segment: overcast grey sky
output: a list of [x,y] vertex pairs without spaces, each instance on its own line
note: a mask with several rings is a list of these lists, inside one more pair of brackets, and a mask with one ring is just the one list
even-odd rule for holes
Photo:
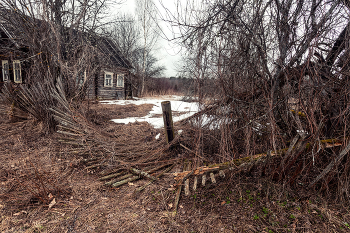
[[[170,40],[173,36],[170,30],[168,25],[163,21],[159,20],[159,24],[164,34],[160,36],[157,45],[158,49],[156,50],[155,54],[159,60],[159,65],[163,65],[167,68],[164,73],[166,77],[175,76],[177,75],[177,67],[181,61],[181,57],[180,53],[181,51],[181,47],[175,45],[174,43],[170,42],[163,38],[163,37],[167,36]],[[135,11],[136,7],[135,0],[127,0],[113,12],[113,14],[126,13],[130,14],[135,15]],[[159,0],[153,0],[158,9],[160,14],[164,14],[165,11]],[[166,1],[166,7],[170,10],[175,9],[174,4],[174,0],[163,1],[163,5]]]

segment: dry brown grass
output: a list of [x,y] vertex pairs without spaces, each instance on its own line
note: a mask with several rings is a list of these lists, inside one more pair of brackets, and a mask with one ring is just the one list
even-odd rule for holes
[[[7,115],[0,115],[0,155],[1,173],[0,200],[0,232],[269,232],[289,232],[347,232],[345,223],[350,216],[346,208],[324,200],[304,190],[298,192],[258,177],[258,173],[234,175],[226,173],[226,179],[218,179],[218,184],[208,184],[204,187],[200,187],[188,197],[181,198],[177,215],[173,214],[175,196],[173,186],[174,180],[171,174],[150,186],[140,194],[134,195],[133,191],[148,181],[144,180],[134,182],[116,189],[105,187],[97,179],[97,170],[86,170],[74,153],[71,146],[57,142],[57,134],[46,134],[41,124],[31,119],[22,122],[8,123]],[[101,105],[96,103],[90,107],[96,114],[96,126],[124,140],[124,148],[129,148],[130,153],[134,148],[148,148],[155,143],[154,134],[159,132],[145,123],[119,125],[108,121],[108,115],[115,111],[124,111],[123,117],[129,116],[125,106],[114,107]],[[37,199],[28,189],[38,190],[34,184],[38,179],[35,170],[29,161],[35,166],[57,203],[50,209],[48,204]],[[135,110],[129,111],[130,115],[136,112],[148,112],[149,106],[134,106]],[[194,156],[185,150],[175,150],[177,158]],[[177,165],[172,172],[180,171],[181,167]],[[264,208],[268,209],[266,214]]]

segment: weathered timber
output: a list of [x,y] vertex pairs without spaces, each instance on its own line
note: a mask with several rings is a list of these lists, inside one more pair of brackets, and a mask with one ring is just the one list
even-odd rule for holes
[[[190,177],[188,176],[186,177],[185,178],[184,176],[185,183],[184,181],[185,187],[185,196],[189,196],[190,195],[189,186],[189,179],[187,177]],[[191,162],[189,162],[187,168],[187,170],[191,169]],[[189,174],[191,174],[190,172]]]
[[89,166],[84,169],[88,169],[86,170],[90,169],[97,168],[101,166],[103,164],[95,164],[90,166]]
[[[128,174],[124,176],[112,181],[105,183],[105,185],[110,185],[111,183],[113,187],[117,187],[131,181],[129,181],[123,182],[124,179],[129,180],[132,178],[132,181],[136,180],[141,178],[141,177],[139,174],[138,176],[133,176],[133,174]],[[151,173],[158,170],[165,165],[162,165],[162,166],[150,169],[149,167],[145,169],[145,172],[150,173]],[[136,179],[134,178],[136,177]],[[118,181],[119,180],[121,181]],[[119,182],[116,182],[117,181]]]
[[216,183],[216,179],[215,178],[214,173],[211,172],[210,175],[211,181],[213,184]]
[[119,176],[124,174],[126,172],[119,172],[121,173],[116,173],[106,176],[99,178],[100,181],[106,180]]
[[165,131],[166,139],[167,143],[170,143],[174,138],[174,131],[173,122],[172,118],[171,105],[170,101],[163,101],[161,103],[163,114],[164,127]]
[[219,173],[219,174],[221,178],[225,178],[225,174],[224,171],[220,170]]
[[321,179],[333,169],[333,167],[338,165],[339,163],[343,158],[350,150],[350,142],[341,152],[337,158],[331,161],[331,163],[323,170],[321,174],[320,174],[310,183],[308,187],[311,188],[313,186]]
[[59,133],[70,136],[76,137],[80,137],[83,135],[79,134],[76,134],[64,131],[62,131],[58,130],[57,133]]
[[133,174],[127,174],[121,177],[117,178],[105,183],[104,185],[107,186],[112,185],[120,180],[127,179],[133,176]]
[[[172,170],[171,169],[176,165],[174,164],[172,165],[166,169],[158,175],[155,177],[158,179],[163,175],[168,172]],[[143,190],[155,180],[152,180],[150,181],[141,187],[136,190],[136,192],[141,192]]]
[[288,149],[284,157],[281,162],[281,165],[282,167],[291,153],[295,145],[298,141],[300,136],[298,135],[300,134],[297,134],[292,141],[289,148]]
[[157,178],[148,174],[148,173],[141,170],[135,169],[136,168],[131,168],[130,171],[135,174],[138,175],[146,177],[152,180],[157,180]]
[[[182,188],[182,185],[179,185],[177,189],[176,194],[174,208],[175,212],[177,212],[178,205],[179,201]],[[183,170],[186,171],[187,169],[187,162],[185,161],[184,163]]]
[[113,184],[112,183],[112,187],[118,187],[122,185],[136,180],[140,178],[139,176],[133,176],[127,179],[122,180]]
[[205,186],[206,182],[206,177],[205,173],[202,177],[202,186]]
[[193,191],[196,191],[197,187],[198,179],[196,175],[194,178],[193,189]]

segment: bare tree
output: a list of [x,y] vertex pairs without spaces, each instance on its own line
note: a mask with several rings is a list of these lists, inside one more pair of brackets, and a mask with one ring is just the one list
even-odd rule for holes
[[[0,3],[0,20],[2,25],[11,35],[12,42],[6,47],[1,47],[2,54],[9,57],[19,57],[21,66],[26,74],[25,84],[18,87],[11,85],[6,85],[5,95],[16,102],[18,106],[28,111],[42,121],[46,121],[48,128],[54,128],[54,122],[49,109],[59,103],[49,94],[56,89],[56,83],[62,83],[63,93],[68,100],[78,100],[85,96],[89,82],[93,80],[93,75],[104,55],[99,50],[96,46],[99,41],[99,34],[107,21],[102,17],[106,8],[107,0],[97,1],[55,0],[51,1],[5,0]],[[22,106],[22,100],[17,96],[18,92],[12,88],[20,88],[24,90],[20,93],[36,93],[30,106]],[[87,75],[86,79],[83,78],[85,71]]]
[[[210,116],[214,125],[220,133],[212,132],[211,136],[221,143],[217,146],[217,153],[229,160],[236,156],[249,155],[272,149],[276,150],[287,147],[296,134],[312,145],[312,155],[317,157],[323,152],[318,143],[322,138],[342,138],[345,143],[347,141],[349,118],[348,101],[349,75],[348,71],[349,63],[347,57],[349,53],[350,25],[348,1],[302,0],[275,0],[265,1],[215,0],[216,1],[187,2],[186,7],[178,8],[184,10],[173,13],[168,8],[168,21],[177,26],[182,34],[180,41],[188,49],[189,71],[198,83],[199,95],[207,101],[210,94],[216,102],[216,111]],[[320,161],[313,162],[306,156],[303,161],[297,161],[299,154],[290,161],[286,158],[279,169],[276,165],[277,177],[285,176],[296,162],[305,172],[315,168],[314,163],[318,163],[318,170],[325,166]],[[214,79],[215,91],[206,91],[205,80]],[[204,149],[209,144],[203,137],[203,133],[196,136]],[[349,182],[344,178],[342,184],[349,189]],[[300,174],[295,171],[294,179]]]
[[[151,30],[156,30],[155,28],[149,27],[144,28],[140,26],[140,25],[133,16],[129,15],[124,15],[118,18],[116,22],[113,25],[111,36],[118,44],[122,54],[129,60],[130,60],[134,68],[135,77],[131,81],[134,90],[134,94],[138,94],[142,95],[147,88],[147,77],[153,77],[160,76],[165,68],[157,64],[158,60],[153,54],[155,50],[154,45],[156,38],[152,39],[155,34],[151,34]],[[155,27],[156,25],[152,24],[151,26]],[[146,30],[146,34],[144,34],[144,30]],[[150,37],[146,36],[150,34]]]
[[136,11],[138,20],[140,24],[141,29],[142,43],[142,70],[141,77],[142,75],[141,90],[141,96],[143,95],[144,91],[146,74],[147,52],[153,50],[154,46],[157,41],[158,37],[157,28],[158,30],[157,19],[157,12],[154,4],[152,0],[136,0]]

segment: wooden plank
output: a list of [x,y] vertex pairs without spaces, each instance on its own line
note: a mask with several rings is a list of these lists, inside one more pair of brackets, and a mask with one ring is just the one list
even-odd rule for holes
[[197,185],[198,179],[196,175],[194,178],[193,189],[193,191],[196,191],[197,187]]
[[211,172],[210,175],[211,181],[213,184],[216,183],[216,179],[215,178],[214,173]]

